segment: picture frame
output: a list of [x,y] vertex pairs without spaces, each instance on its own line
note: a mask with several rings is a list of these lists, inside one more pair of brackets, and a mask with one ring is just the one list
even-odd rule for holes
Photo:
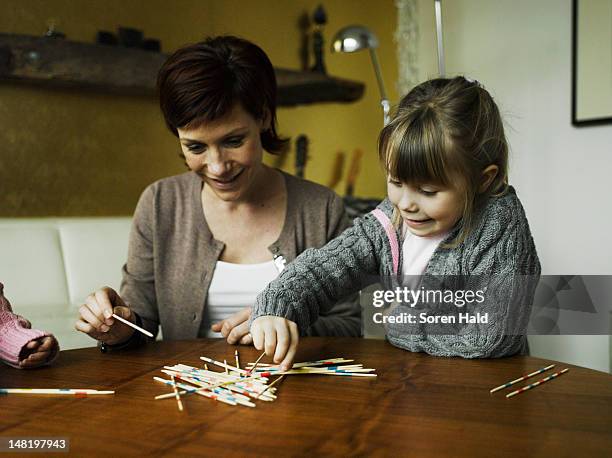
[[589,126],[612,123],[612,0],[573,0],[572,7],[572,124],[577,127]]

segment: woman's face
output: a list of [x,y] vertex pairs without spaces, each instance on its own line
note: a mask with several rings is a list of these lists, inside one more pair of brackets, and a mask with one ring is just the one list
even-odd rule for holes
[[224,201],[238,201],[248,197],[258,173],[262,168],[263,149],[261,143],[260,132],[267,127],[263,122],[255,119],[243,109],[240,104],[236,104],[230,112],[222,118],[191,129],[185,128],[177,128],[182,150],[185,156],[188,167],[202,178],[206,186],[215,196]]

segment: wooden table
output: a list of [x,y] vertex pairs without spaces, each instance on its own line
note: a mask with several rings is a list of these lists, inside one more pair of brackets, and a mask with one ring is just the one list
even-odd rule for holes
[[[279,385],[277,402],[257,402],[257,408],[233,407],[195,395],[184,397],[186,411],[179,413],[175,399],[156,401],[152,397],[170,390],[152,379],[163,365],[180,362],[200,366],[199,355],[232,362],[235,348],[218,339],[159,342],[137,350],[102,354],[95,348],[64,351],[52,367],[27,371],[0,366],[0,387],[55,387],[114,389],[116,395],[84,398],[35,395],[0,395],[0,437],[53,436],[69,438],[71,456],[158,456],[163,455],[190,456],[451,456],[612,456],[612,375],[557,362],[556,369],[570,367],[570,371],[558,379],[507,400],[505,391],[490,395],[489,389],[546,365],[551,361],[528,357],[515,357],[497,360],[470,360],[439,358],[400,350],[383,341],[358,339],[303,338],[296,361],[345,356],[377,370],[378,378],[357,378],[316,375],[287,376]],[[242,363],[254,361],[258,353],[253,347],[239,347]]]

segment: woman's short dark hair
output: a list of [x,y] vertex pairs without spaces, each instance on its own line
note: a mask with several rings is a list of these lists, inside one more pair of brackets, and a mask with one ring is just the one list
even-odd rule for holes
[[168,127],[172,133],[178,137],[177,128],[192,128],[220,118],[229,113],[237,102],[255,119],[262,120],[269,116],[270,127],[261,133],[261,140],[263,148],[270,153],[277,154],[285,150],[288,144],[288,139],[279,137],[276,131],[276,108],[277,86],[274,70],[270,60],[262,49],[249,41],[233,36],[209,37],[201,42],[184,46],[173,53],[163,65],[159,72],[157,82],[161,109]]

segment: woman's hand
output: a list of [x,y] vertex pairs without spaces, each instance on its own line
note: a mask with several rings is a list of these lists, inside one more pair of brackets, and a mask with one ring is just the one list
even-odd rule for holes
[[59,346],[58,342],[54,336],[48,336],[37,339],[31,341],[26,345],[22,351],[22,357],[19,362],[19,367],[26,369],[36,367],[49,362],[52,361],[59,351]]
[[113,313],[135,324],[135,316],[116,291],[109,287],[103,287],[88,296],[84,304],[79,309],[79,318],[74,325],[76,329],[87,334],[93,338],[111,345],[119,344],[128,340],[134,332],[134,329],[119,321],[112,318]]
[[251,345],[253,342],[249,329],[248,323],[251,313],[251,307],[248,307],[240,311],[219,322],[215,323],[211,326],[211,330],[215,332],[220,332],[230,345],[238,343],[244,345]]
[[278,364],[280,363],[280,370],[283,371],[289,370],[293,364],[293,359],[295,355],[299,338],[298,328],[296,323],[285,318],[273,316],[263,316],[254,320],[251,326],[251,333],[254,345],[259,350],[265,350],[266,355],[273,356],[273,361]]

